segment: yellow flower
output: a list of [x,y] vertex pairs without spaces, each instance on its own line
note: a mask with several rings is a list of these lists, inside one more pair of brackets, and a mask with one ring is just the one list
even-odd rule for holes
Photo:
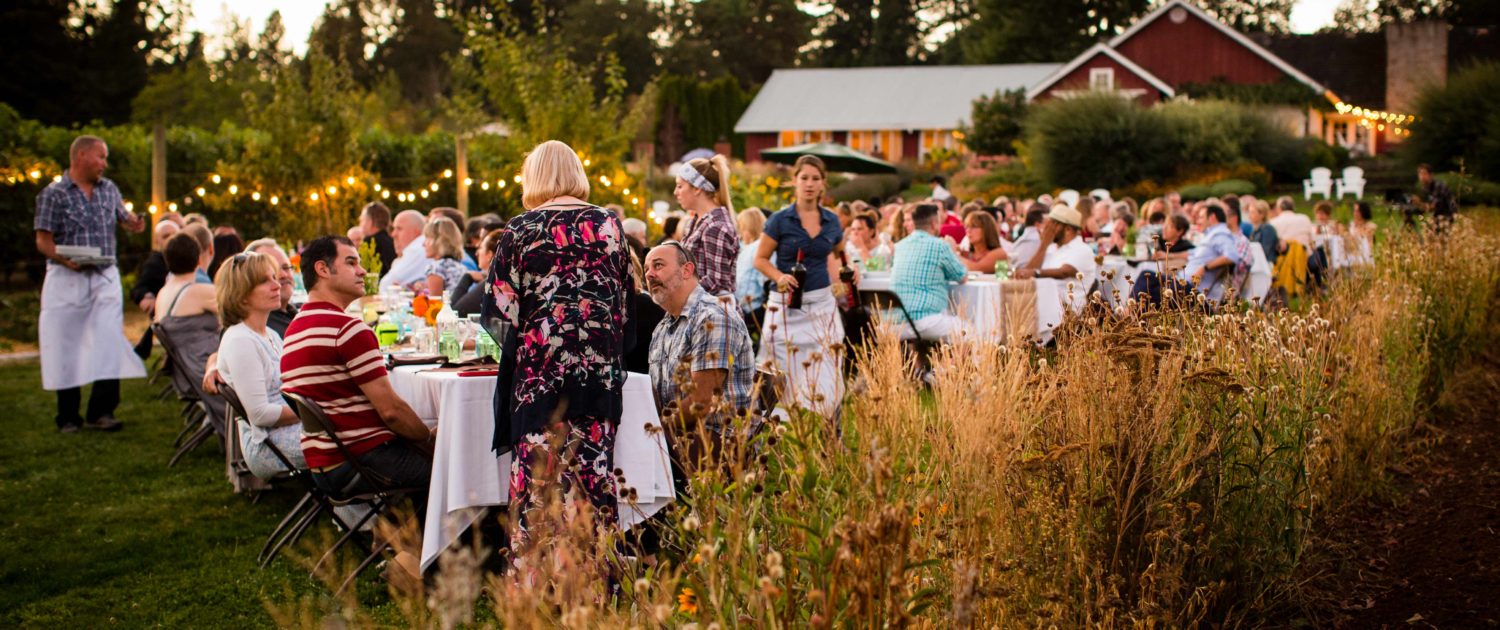
[[684,587],[678,596],[679,610],[689,615],[696,615],[698,608],[696,593],[690,588]]

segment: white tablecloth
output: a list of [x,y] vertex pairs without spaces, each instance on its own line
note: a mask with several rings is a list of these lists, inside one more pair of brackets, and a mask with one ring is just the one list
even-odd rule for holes
[[[438,429],[423,537],[421,565],[423,571],[488,507],[509,504],[510,454],[497,457],[491,448],[494,428],[493,401],[496,377],[461,377],[452,372],[429,372],[433,366],[403,366],[390,372],[394,391],[411,406],[423,422]],[[649,436],[645,428],[648,424],[660,426],[648,375],[630,373],[625,385],[624,409],[615,447],[615,466],[624,472],[625,486],[637,490],[636,504],[621,503],[618,510],[621,528],[632,528],[670,503],[676,498],[667,447],[661,431]]]
[[[980,279],[970,279],[963,283],[950,283],[950,301],[946,312],[957,315],[969,324],[971,332],[987,339],[1000,340],[1004,338],[1001,283],[990,276],[981,276]],[[1061,299],[1057,281],[1049,279],[1036,279],[1037,305],[1037,335],[1039,340],[1045,341],[1051,338],[1051,332],[1062,320]],[[891,287],[890,274],[867,274],[861,280],[859,290],[889,292]]]
[[[1160,271],[1160,265],[1153,263],[1143,263],[1133,267],[1123,256],[1106,256],[1100,268],[1101,287],[1107,304],[1115,308],[1129,300],[1134,281],[1145,271]],[[1263,299],[1271,283],[1273,270],[1266,260],[1263,252],[1257,243],[1252,242],[1250,248],[1254,257],[1246,281],[1239,295],[1244,299]]]

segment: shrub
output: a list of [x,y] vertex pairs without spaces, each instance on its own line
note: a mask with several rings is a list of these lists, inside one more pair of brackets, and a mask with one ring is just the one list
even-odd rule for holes
[[1441,173],[1435,176],[1448,185],[1458,198],[1460,205],[1500,206],[1500,183],[1488,181],[1470,176],[1466,177],[1456,173]]
[[1418,97],[1416,112],[1417,118],[1411,125],[1411,135],[1406,141],[1404,150],[1407,158],[1414,163],[1425,162],[1440,170],[1458,170],[1462,168],[1490,181],[1500,181],[1500,114],[1493,106],[1494,95],[1500,92],[1500,63],[1487,62],[1476,64],[1451,76],[1445,87],[1428,89]]
[[895,174],[882,174],[880,175],[865,175],[857,176],[830,189],[829,194],[835,201],[869,200],[872,196],[884,199],[901,191],[904,187],[901,177]]
[[1256,186],[1252,183],[1248,181],[1236,179],[1228,179],[1212,185],[1210,189],[1212,196],[1221,197],[1228,195],[1245,195],[1254,194],[1257,190]]
[[1214,196],[1211,185],[1195,184],[1181,187],[1178,192],[1184,200],[1195,201],[1199,201]]
[[1024,90],[1008,90],[1003,92],[997,91],[991,96],[982,96],[973,102],[971,117],[974,127],[964,129],[967,146],[976,153],[983,155],[1015,155],[1014,143],[1022,137],[1022,126],[1029,107]]
[[1245,106],[1221,101],[1171,102],[1150,109],[1106,94],[1051,102],[1037,108],[1028,119],[1027,145],[1040,177],[1053,187],[1089,188],[1100,186],[1118,189],[1144,182],[1184,182],[1203,169],[1227,168],[1242,164],[1262,167],[1265,179],[1242,177],[1264,190],[1272,179],[1287,181],[1304,178],[1315,139],[1296,138],[1273,121]]
[[1099,186],[1111,188],[1124,186],[1148,178],[1161,179],[1172,172],[1177,146],[1170,136],[1170,128],[1160,113],[1109,95],[1091,95],[1078,98],[1053,101],[1035,108],[1025,122],[1027,142],[1036,171],[1046,183],[1055,187],[1086,189]]

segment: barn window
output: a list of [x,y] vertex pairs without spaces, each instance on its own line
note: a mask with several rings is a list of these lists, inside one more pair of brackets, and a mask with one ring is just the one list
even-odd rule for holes
[[1090,79],[1089,83],[1092,90],[1097,91],[1114,91],[1114,73],[1113,68],[1092,68],[1089,74]]

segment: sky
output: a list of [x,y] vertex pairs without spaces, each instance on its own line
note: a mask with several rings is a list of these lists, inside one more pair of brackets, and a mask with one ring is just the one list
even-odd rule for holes
[[[306,38],[328,2],[320,0],[188,0],[194,15],[187,28],[197,30],[210,34],[219,34],[227,30],[227,14],[250,19],[252,32],[258,33],[264,25],[265,18],[274,10],[280,10],[286,30],[286,41],[293,42],[298,53],[304,52]],[[1292,31],[1302,33],[1313,32],[1329,24],[1339,0],[1297,0],[1291,15]]]

